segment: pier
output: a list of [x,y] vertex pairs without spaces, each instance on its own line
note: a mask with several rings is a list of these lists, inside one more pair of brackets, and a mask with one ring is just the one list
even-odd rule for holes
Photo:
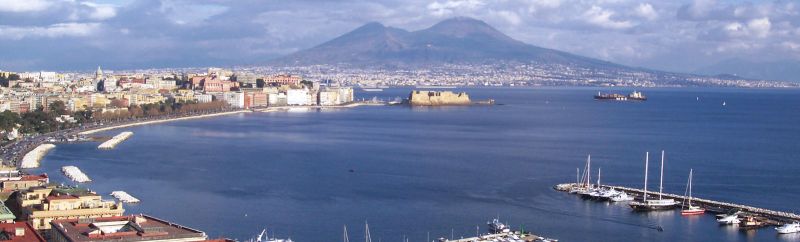
[[[742,215],[755,217],[771,225],[778,225],[786,223],[790,223],[796,221],[800,221],[800,215],[792,213],[773,210],[744,205],[705,199],[692,196],[692,204],[705,208],[708,212],[725,213],[732,211],[739,211]],[[612,188],[616,190],[623,191],[629,194],[632,194],[641,199],[644,194],[644,190],[640,189],[618,186],[602,185],[599,187],[608,189]],[[648,197],[660,196],[682,202],[689,197],[667,193],[662,193],[651,191],[647,191]],[[553,188],[559,191],[568,191],[572,188],[582,184],[570,183],[558,184]]]
[[19,167],[25,169],[30,168],[34,168],[39,167],[40,160],[52,149],[56,146],[52,144],[41,144],[26,154],[22,159]]
[[115,148],[117,145],[131,137],[133,133],[129,131],[125,131],[113,137],[107,141],[106,141],[98,146],[98,149],[101,149],[106,150]]

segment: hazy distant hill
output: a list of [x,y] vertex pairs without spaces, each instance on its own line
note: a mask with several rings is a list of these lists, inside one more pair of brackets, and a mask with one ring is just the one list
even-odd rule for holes
[[323,64],[378,65],[404,66],[469,63],[496,63],[502,61],[532,62],[575,65],[586,67],[621,68],[625,67],[605,61],[579,56],[561,51],[533,46],[511,38],[482,21],[464,17],[457,17],[440,22],[430,28],[411,32],[402,29],[387,27],[379,23],[369,23],[339,37],[312,48],[297,52],[273,61],[274,64],[295,65]]
[[738,59],[729,59],[707,67],[696,70],[695,73],[707,75],[727,74],[734,75],[741,77],[750,78],[770,80],[776,80],[800,82],[800,61],[783,61],[757,62]]

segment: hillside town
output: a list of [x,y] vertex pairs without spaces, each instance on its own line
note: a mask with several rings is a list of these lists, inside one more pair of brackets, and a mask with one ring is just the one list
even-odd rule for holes
[[[16,72],[0,71],[0,114],[0,125],[7,139],[13,140],[23,133],[54,131],[59,126],[68,126],[91,120],[112,120],[122,118],[140,118],[175,113],[180,110],[221,108],[248,109],[281,106],[332,106],[346,104],[354,101],[352,88],[339,85],[339,83],[321,83],[304,80],[301,76],[281,73],[257,75],[250,73],[239,73],[219,68],[210,68],[193,72],[176,72],[163,70],[158,72],[137,72],[105,73],[99,66],[94,73]],[[30,118],[28,126],[41,126],[42,112],[55,111],[54,123],[49,127],[23,127],[26,122],[16,120]],[[23,123],[22,127],[12,127]]]
[[[123,203],[138,201],[126,194],[114,200],[82,187],[51,183],[49,174],[30,174],[18,168],[36,167],[39,163],[22,165],[19,157],[24,154],[40,152],[30,147],[46,142],[56,141],[56,137],[73,135],[80,131],[122,123],[152,119],[169,118],[235,110],[243,110],[287,106],[334,106],[352,103],[354,99],[352,87],[341,86],[337,83],[321,83],[304,80],[301,76],[281,73],[257,76],[240,74],[220,68],[209,68],[201,72],[122,73],[104,72],[100,67],[92,74],[44,72],[0,72],[0,133],[2,137],[2,163],[0,171],[0,236],[2,240],[25,241],[228,241],[230,239],[210,240],[204,232],[145,214],[126,214]],[[82,180],[70,177],[77,182],[90,181],[87,176]],[[83,174],[75,167],[71,172]]]

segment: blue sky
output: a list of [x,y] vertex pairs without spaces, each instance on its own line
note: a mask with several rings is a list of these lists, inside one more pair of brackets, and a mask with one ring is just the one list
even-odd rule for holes
[[800,60],[800,1],[738,1],[706,0],[664,1],[600,0],[439,0],[429,1],[407,0],[358,1],[352,0],[327,1],[321,0],[292,1],[220,0],[114,0],[93,1],[71,0],[0,0],[0,70],[91,70],[98,65],[111,69],[257,64],[272,58],[316,45],[372,21],[410,30],[426,28],[441,20],[457,16],[468,16],[483,20],[509,35],[524,42],[624,64],[673,71],[689,71],[727,59],[738,58],[759,61]]

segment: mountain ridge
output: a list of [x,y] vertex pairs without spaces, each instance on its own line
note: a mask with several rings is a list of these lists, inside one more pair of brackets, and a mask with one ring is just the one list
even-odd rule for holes
[[593,68],[614,68],[637,69],[602,60],[577,55],[557,50],[534,46],[512,38],[483,21],[467,17],[456,17],[441,21],[426,29],[411,31],[386,26],[377,22],[370,22],[349,32],[314,47],[296,52],[273,60],[271,64],[287,65],[344,64],[358,66],[417,66],[451,64],[485,64],[503,62],[562,64]]

